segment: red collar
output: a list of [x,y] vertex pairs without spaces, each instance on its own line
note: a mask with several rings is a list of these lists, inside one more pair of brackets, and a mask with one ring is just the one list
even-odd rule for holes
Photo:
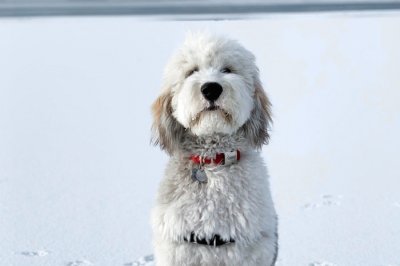
[[190,158],[193,163],[198,164],[213,164],[220,165],[218,164],[227,165],[235,163],[240,160],[240,150],[235,150],[237,151],[233,151],[224,153],[217,153],[214,158],[207,157],[203,157],[199,155],[192,155]]

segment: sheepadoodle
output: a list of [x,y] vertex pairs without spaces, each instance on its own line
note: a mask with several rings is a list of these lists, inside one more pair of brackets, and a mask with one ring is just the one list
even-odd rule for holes
[[157,200],[152,215],[156,266],[274,266],[277,255],[277,218],[270,192],[267,170],[259,151],[268,140],[271,120],[270,103],[261,85],[259,74],[254,55],[236,41],[210,34],[198,33],[189,35],[180,50],[172,58],[166,68],[163,87],[160,95],[152,106],[154,118],[153,131],[153,141],[171,156],[158,192]]

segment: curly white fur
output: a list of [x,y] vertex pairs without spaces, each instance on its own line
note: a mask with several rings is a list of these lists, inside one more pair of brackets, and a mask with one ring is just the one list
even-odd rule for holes
[[[207,34],[190,34],[182,48],[172,59],[166,67],[164,85],[161,95],[153,105],[154,121],[154,141],[167,151],[171,156],[164,178],[160,186],[156,205],[152,214],[156,264],[160,266],[203,265],[239,266],[274,265],[277,254],[277,219],[270,193],[267,170],[257,149],[268,140],[268,127],[271,121],[269,101],[261,87],[254,56],[235,41]],[[235,165],[206,165],[205,169],[208,179],[208,183],[201,183],[191,178],[192,163],[189,159],[190,155],[213,156],[217,153],[225,152],[238,148],[241,153],[241,160]],[[202,95],[200,88],[205,82],[218,82],[224,90],[215,103],[219,110],[207,110],[210,104]],[[216,233],[226,240],[234,239],[235,243],[217,247],[193,244],[183,241],[193,232],[200,238],[211,239]]]

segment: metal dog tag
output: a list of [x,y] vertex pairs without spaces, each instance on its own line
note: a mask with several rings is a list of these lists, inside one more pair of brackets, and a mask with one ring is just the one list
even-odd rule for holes
[[204,170],[205,169],[199,168],[195,168],[193,169],[192,170],[192,178],[196,180],[201,183],[206,183],[207,181],[207,176]]

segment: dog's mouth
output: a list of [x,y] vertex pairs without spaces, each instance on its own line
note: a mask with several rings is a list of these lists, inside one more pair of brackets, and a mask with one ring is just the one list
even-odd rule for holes
[[203,110],[202,112],[205,111],[210,111],[223,110],[218,106],[213,104]]
[[205,108],[196,115],[194,119],[193,118],[190,124],[191,128],[192,127],[198,124],[202,118],[203,115],[209,112],[220,112],[220,113],[223,118],[227,123],[231,123],[232,121],[232,115],[224,109],[217,105],[213,104],[211,104],[211,105]]

